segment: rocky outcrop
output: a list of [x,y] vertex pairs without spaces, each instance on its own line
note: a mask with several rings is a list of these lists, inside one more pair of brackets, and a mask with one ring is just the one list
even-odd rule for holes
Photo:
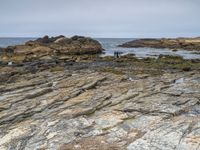
[[159,48],[165,48],[176,49],[193,50],[200,50],[200,39],[199,37],[197,38],[184,38],[168,39],[164,38],[160,39],[141,39],[135,40],[125,43],[121,45],[118,46],[122,47],[126,47],[128,48],[133,47],[137,48],[142,47]]
[[[6,150],[10,149],[19,150],[74,150],[78,149],[85,150],[91,149],[100,150],[126,150],[140,150],[159,149],[178,150],[182,149],[187,150],[194,150],[199,149],[200,137],[199,111],[200,107],[200,77],[199,70],[193,70],[188,72],[176,71],[171,72],[167,71],[160,75],[155,76],[142,73],[142,66],[146,66],[138,61],[134,67],[131,63],[126,64],[115,62],[110,62],[72,63],[55,61],[43,62],[45,61],[35,62],[29,62],[16,66],[0,66],[0,150]],[[155,72],[159,72],[152,66],[147,68],[148,74],[151,68]],[[107,66],[111,68],[106,70]]]
[[1,50],[3,54],[1,54],[1,60],[5,61],[9,61],[20,62],[29,61],[39,59],[51,59],[72,55],[86,55],[97,54],[101,53],[103,49],[102,50],[101,44],[97,41],[93,39],[79,36],[75,36],[71,38],[67,38],[63,36],[54,37],[48,38],[50,37],[46,36],[45,37],[37,39],[34,41],[29,41],[23,45],[11,46]]
[[[175,56],[161,56],[157,59],[153,58],[138,59],[132,55],[121,56],[120,58],[108,57],[93,57],[90,55],[101,52],[102,48],[97,41],[87,38],[77,36],[70,38],[60,36],[52,38],[46,37],[28,42],[24,45],[9,47],[3,50],[4,56],[10,61],[12,60],[19,61],[19,63],[0,63],[0,150],[74,150],[78,149],[83,150],[126,150],[124,149],[133,150],[165,149],[172,150],[196,150],[200,148],[200,110],[200,60],[184,60],[183,58]],[[81,53],[80,61],[72,61],[79,58]],[[87,61],[88,57],[92,57]]]

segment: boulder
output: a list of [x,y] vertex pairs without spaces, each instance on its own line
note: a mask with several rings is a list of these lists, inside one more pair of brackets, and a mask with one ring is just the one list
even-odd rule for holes
[[60,38],[64,38],[65,37],[61,35],[56,37],[51,37],[51,38],[47,35],[42,38],[39,38],[34,41],[37,42],[45,44],[51,43],[55,41]]
[[53,42],[56,44],[61,44],[59,45],[70,44],[72,41],[72,39],[64,37],[60,37],[62,38],[59,38]]
[[36,41],[40,43],[50,43],[51,41],[48,36],[44,36],[43,38],[38,38]]

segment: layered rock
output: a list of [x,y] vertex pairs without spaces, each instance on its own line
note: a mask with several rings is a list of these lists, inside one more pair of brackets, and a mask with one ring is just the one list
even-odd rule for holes
[[33,60],[38,59],[52,59],[56,57],[60,57],[68,55],[81,55],[88,54],[88,55],[101,53],[103,49],[102,50],[101,44],[97,41],[93,39],[79,36],[75,36],[71,38],[67,38],[63,36],[54,37],[48,38],[50,37],[46,36],[33,41],[29,41],[23,45],[11,46],[1,50],[2,52],[1,56],[1,60],[5,61],[9,61],[20,62]]
[[121,45],[118,46],[122,47],[126,47],[128,48],[133,47],[137,48],[142,47],[159,48],[165,48],[176,49],[193,50],[200,50],[200,39],[199,37],[197,38],[181,38],[169,39],[165,38],[159,39],[141,39],[135,40],[125,43]]
[[[200,107],[200,77],[199,70],[193,70],[188,72],[176,71],[171,72],[167,71],[160,75],[154,76],[147,74],[141,73],[143,63],[140,67],[139,61],[134,67],[131,63],[126,64],[115,62],[94,62],[88,63],[48,62],[28,62],[18,66],[0,66],[0,150],[6,150],[10,149],[19,150],[74,150],[78,149],[85,150],[91,149],[100,150],[121,150],[125,149],[132,150],[167,149],[172,150],[176,149],[193,150],[199,149],[200,137],[199,111]],[[150,69],[154,72],[160,72],[153,67],[147,67],[148,74]],[[139,73],[134,75],[135,71]]]
[[[63,61],[62,57],[70,55],[77,58],[79,54],[95,54],[101,51],[101,47],[98,42],[90,39],[76,36],[69,39],[62,36],[55,38],[50,38],[46,37],[38,39],[35,41],[30,41],[23,45],[5,48],[5,53],[9,59],[16,56],[24,57],[23,63],[14,64],[0,63],[0,150],[90,150],[126,150],[124,149],[133,150],[165,149],[170,150],[195,150],[199,149],[200,137],[200,75],[200,60],[185,60],[180,57],[168,56],[160,56],[158,59],[148,58],[142,60],[137,58],[132,55],[123,56],[117,59],[113,57],[98,58],[90,62],[84,62],[82,57],[82,62],[67,61]],[[81,46],[85,51],[75,48]]]

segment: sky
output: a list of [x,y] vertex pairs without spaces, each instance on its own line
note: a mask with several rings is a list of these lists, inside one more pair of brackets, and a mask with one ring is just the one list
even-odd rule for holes
[[38,37],[46,35],[52,36],[61,35],[61,34],[66,36],[79,35],[94,37],[130,38],[161,37],[193,37],[200,36],[200,0],[0,0],[0,37]]

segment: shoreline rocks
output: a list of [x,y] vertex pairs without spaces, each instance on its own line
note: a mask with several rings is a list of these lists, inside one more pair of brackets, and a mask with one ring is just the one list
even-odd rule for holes
[[[92,40],[87,38],[76,36],[72,38],[61,37],[55,38],[44,37],[35,41],[29,41],[24,45],[18,46],[12,51],[13,47],[9,47],[8,60],[17,56],[20,58],[24,57],[26,61],[17,64],[13,63],[9,65],[0,63],[0,150],[6,150],[10,149],[17,150],[75,150],[79,149],[84,150],[92,149],[99,150],[131,150],[135,149],[139,150],[148,149],[194,150],[199,149],[200,138],[200,111],[200,60],[185,60],[181,57],[160,55],[158,59],[151,58],[139,59],[132,55],[128,55],[117,58],[111,56],[102,58],[93,56],[97,49],[95,48],[100,48],[99,44]],[[94,52],[81,55],[71,55],[64,53],[68,50],[62,50],[63,54],[58,53],[58,48],[63,47],[80,45],[76,43],[81,43],[81,47],[95,47]]]
[[200,52],[200,37],[196,37],[198,38],[174,38],[169,39],[171,38],[152,39],[141,39],[135,40],[125,43],[121,45],[119,45],[119,47],[132,48],[130,47],[138,48],[142,47],[159,48],[167,48],[175,50],[179,49],[190,50],[199,50]]
[[[135,62],[136,64],[116,62],[105,62],[77,63],[55,62],[51,61],[47,62],[42,61],[39,63],[24,64],[24,66],[15,66],[0,67],[0,150],[6,150],[11,148],[17,150],[31,150],[35,149],[56,150],[74,150],[78,149],[85,150],[91,149],[102,150],[116,149],[117,150],[133,149],[137,148],[138,150],[159,148],[160,149],[166,148],[170,150],[177,149],[193,150],[198,149],[200,140],[199,108],[200,78],[199,70],[194,70],[187,72],[178,71],[174,73],[167,71],[161,75],[154,76],[146,73],[155,68],[155,66],[147,67],[147,72],[140,72],[149,62],[145,64],[139,65],[143,62]],[[135,71],[140,74],[134,75]],[[158,70],[153,70],[153,72],[158,72]]]
[[80,36],[76,36],[69,38],[67,38],[63,36],[52,37],[44,36],[43,38],[39,38],[34,41],[29,41],[27,42],[23,45],[10,46],[2,49],[2,53],[0,56],[2,61],[6,61],[21,62],[34,60],[43,59],[52,59],[56,57],[57,58],[65,56],[74,55],[93,55],[102,53],[103,49],[100,43],[94,39]]

